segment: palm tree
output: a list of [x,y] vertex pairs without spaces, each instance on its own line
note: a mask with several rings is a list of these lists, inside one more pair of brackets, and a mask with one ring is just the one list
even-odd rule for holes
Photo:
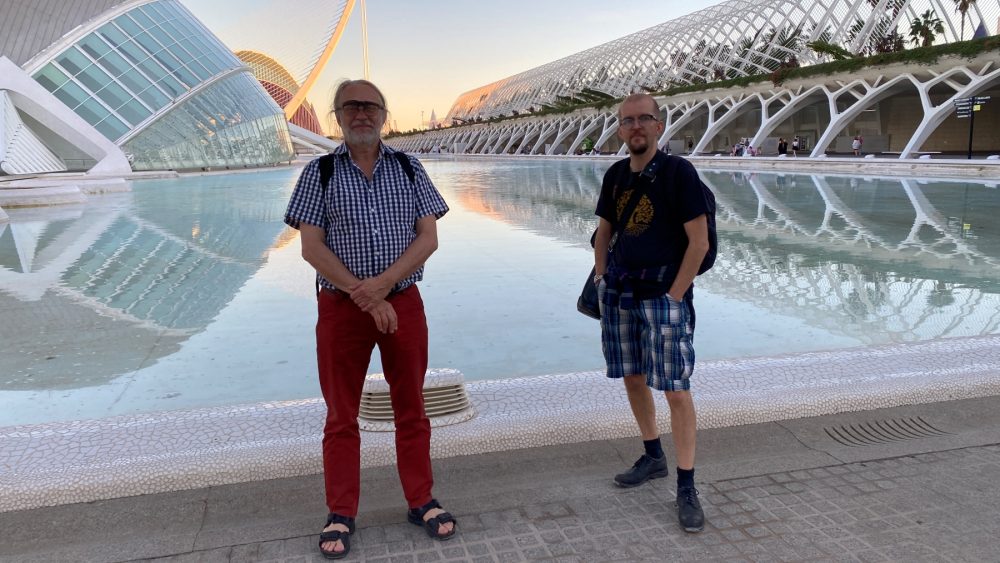
[[776,70],[789,61],[796,58],[796,53],[800,50],[801,38],[803,29],[800,24],[798,27],[785,26],[780,29],[772,28],[763,40],[766,50],[760,64],[769,71]]
[[969,10],[976,2],[976,0],[954,0],[956,5],[956,9],[961,15],[961,31],[960,40],[964,41],[964,31],[966,16]]
[[904,50],[904,38],[899,34],[896,24],[899,15],[907,0],[891,0],[884,6],[880,6],[882,0],[867,0],[873,9],[868,20],[857,17],[848,32],[847,43],[851,45],[869,25],[869,21],[874,18],[874,24],[870,26],[869,35],[865,44],[857,46],[857,55],[868,56],[880,53],[888,53]]
[[807,43],[806,46],[813,50],[819,57],[829,56],[834,60],[846,60],[854,57],[854,54],[839,46],[830,43],[826,40],[818,40]]
[[910,27],[909,35],[913,44],[927,47],[931,45],[935,38],[936,34],[944,33],[944,28],[942,20],[937,18],[933,10],[929,9],[912,21]]

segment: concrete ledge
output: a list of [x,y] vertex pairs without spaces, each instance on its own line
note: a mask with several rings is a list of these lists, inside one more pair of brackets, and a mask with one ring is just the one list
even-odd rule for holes
[[[319,399],[135,415],[86,421],[0,428],[0,512],[317,473],[321,472],[320,443],[325,407]],[[699,428],[717,428],[922,403],[1000,395],[1000,335],[776,357],[707,362],[698,366],[693,385],[699,412]],[[531,378],[477,382],[467,386],[477,417],[467,422],[434,430],[431,456],[440,458],[633,436],[636,430],[621,383],[606,380],[602,372],[584,372]],[[394,434],[369,432],[363,434],[362,466],[370,467],[395,463]],[[669,432],[669,414],[661,407],[659,422],[664,433]]]
[[0,185],[0,204],[9,207],[27,207],[85,203],[88,196],[131,191],[131,184],[120,178],[87,177],[80,175],[53,174],[44,176],[9,180]]
[[78,185],[62,185],[62,186],[10,188],[0,190],[0,205],[8,207],[21,207],[83,203],[87,199]]

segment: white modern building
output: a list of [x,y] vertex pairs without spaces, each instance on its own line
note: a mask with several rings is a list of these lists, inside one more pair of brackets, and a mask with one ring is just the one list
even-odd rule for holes
[[5,0],[0,6],[0,175],[66,171],[88,171],[112,174],[138,170],[189,169],[267,165],[288,160],[292,155],[292,143],[284,113],[253,76],[249,69],[177,0]]
[[[853,135],[863,135],[867,152],[903,158],[930,152],[958,152],[966,147],[968,122],[955,119],[955,102],[972,96],[993,96],[992,104],[982,109],[1000,110],[1000,57],[998,49],[972,57],[958,56],[933,63],[899,64],[778,83],[765,79],[754,85],[698,89],[699,85],[750,76],[768,76],[781,67],[809,66],[833,60],[808,45],[819,40],[854,54],[871,55],[910,46],[911,23],[929,14],[940,21],[944,32],[935,34],[934,45],[997,34],[1000,0],[978,0],[962,18],[952,0],[730,0],[466,92],[455,101],[444,122],[470,125],[394,139],[393,146],[414,151],[443,150],[487,154],[574,154],[589,145],[602,152],[619,153],[624,150],[614,137],[618,125],[612,102],[632,92],[660,92],[679,87],[691,87],[689,93],[657,97],[667,128],[659,144],[678,152],[726,154],[735,142],[742,139],[775,155],[779,138],[799,137],[807,155],[849,152]],[[1000,111],[979,113],[976,127],[986,132],[1000,127]],[[976,145],[976,151],[997,151],[996,135],[984,135]],[[593,106],[570,113],[545,112],[587,102]],[[495,124],[477,123],[499,117],[507,118]]]

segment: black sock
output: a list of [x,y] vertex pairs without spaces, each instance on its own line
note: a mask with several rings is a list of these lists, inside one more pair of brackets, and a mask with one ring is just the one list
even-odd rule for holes
[[694,468],[687,470],[677,467],[677,479],[678,489],[686,487],[694,487]]
[[658,459],[662,458],[664,454],[661,443],[660,438],[658,437],[653,439],[643,441],[646,455],[650,457]]

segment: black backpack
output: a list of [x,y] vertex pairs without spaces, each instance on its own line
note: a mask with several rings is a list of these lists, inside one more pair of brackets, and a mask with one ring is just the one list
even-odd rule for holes
[[[321,185],[325,193],[328,187],[328,184],[334,173],[335,160],[338,155],[331,153],[319,158],[319,168]],[[409,179],[411,184],[415,184],[415,171],[409,157],[403,151],[395,151],[392,154],[397,160]]]
[[[698,276],[714,267],[718,250],[718,241],[716,223],[716,216],[717,206],[714,194],[704,183],[699,176],[698,181],[705,199],[707,226],[709,243],[709,247],[698,270]],[[664,178],[669,182],[673,182],[676,175],[677,167],[683,159],[677,156],[660,153],[665,160]]]
[[714,265],[716,261],[718,250],[718,240],[716,222],[717,203],[714,194],[708,186],[699,178],[699,183],[705,198],[707,227],[708,232],[709,248],[704,257],[697,274],[700,275],[711,269]]

